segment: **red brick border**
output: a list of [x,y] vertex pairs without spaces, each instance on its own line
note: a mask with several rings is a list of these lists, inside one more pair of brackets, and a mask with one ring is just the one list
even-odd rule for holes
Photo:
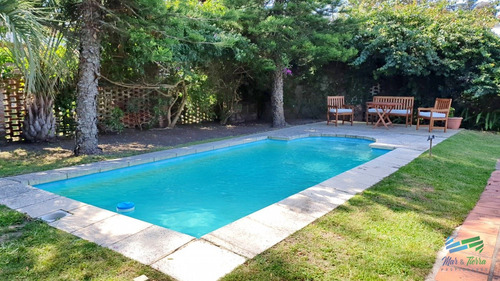
[[455,240],[460,240],[476,236],[480,236],[484,243],[484,250],[480,253],[470,249],[446,255],[447,263],[443,261],[435,278],[438,281],[450,281],[463,280],[474,281],[479,280],[483,281],[500,280],[500,174],[500,170],[496,170],[492,174],[485,189],[475,207],[468,216],[461,227]]

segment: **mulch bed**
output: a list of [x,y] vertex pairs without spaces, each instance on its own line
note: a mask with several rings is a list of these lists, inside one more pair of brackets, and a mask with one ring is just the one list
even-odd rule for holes
[[[180,145],[186,143],[211,139],[251,134],[267,131],[274,130],[270,123],[256,122],[234,125],[221,125],[217,123],[207,123],[191,125],[180,125],[172,129],[157,129],[145,130],[127,129],[123,132],[119,134],[105,134],[99,136],[99,145],[105,154],[127,151],[137,151],[148,150],[160,147],[166,147]],[[19,142],[3,144],[0,145],[0,151],[13,151],[17,149],[21,149],[29,151],[45,151],[52,148],[57,148],[72,151],[74,147],[74,138],[59,138],[49,143],[35,143]],[[310,123],[319,121],[320,120],[303,119],[287,121],[291,126]]]

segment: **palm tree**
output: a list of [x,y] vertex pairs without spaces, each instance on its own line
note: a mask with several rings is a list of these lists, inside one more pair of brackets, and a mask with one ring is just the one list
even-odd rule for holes
[[26,112],[23,123],[23,137],[30,141],[45,141],[55,136],[56,126],[53,106],[56,87],[62,76],[67,74],[67,68],[63,60],[57,53],[63,42],[63,35],[52,26],[48,26],[53,23],[51,19],[55,13],[55,2],[51,1],[0,0],[0,39],[8,50],[12,61],[21,72],[25,81],[24,89],[27,94]]
[[8,49],[9,53],[17,68],[22,71],[25,79],[25,87],[27,92],[34,92],[35,80],[42,77],[40,68],[41,54],[38,50],[43,46],[46,38],[43,24],[43,20],[40,16],[40,10],[34,6],[33,1],[21,0],[14,1],[10,0],[0,0],[0,39],[3,43],[2,46]]

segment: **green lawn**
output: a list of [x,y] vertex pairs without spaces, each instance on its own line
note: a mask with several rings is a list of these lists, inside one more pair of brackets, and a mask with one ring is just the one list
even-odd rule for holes
[[0,280],[130,280],[144,274],[152,280],[174,280],[148,266],[127,258],[115,252],[56,229],[38,220],[32,220],[20,213],[9,209],[4,206],[0,205]]
[[8,151],[0,152],[0,177],[4,177],[47,170],[88,163],[135,155],[142,153],[150,152],[156,150],[151,150],[139,152],[126,152],[115,154],[92,156],[83,155],[81,156],[74,156],[71,151],[58,148],[41,151],[30,151],[23,149],[17,149],[13,151]]
[[189,146],[199,144],[233,138],[231,137],[225,137],[221,138],[215,138],[207,140],[191,142],[185,144],[174,146],[156,147],[140,150],[123,151],[116,153],[108,153],[110,154],[87,156],[89,155],[73,156],[73,152],[69,150],[60,148],[47,148],[41,151],[31,151],[21,148],[11,151],[0,151],[0,177],[4,177],[36,172],[89,163],[131,156],[151,152],[169,149],[177,147]]
[[[443,246],[444,240],[464,219],[479,197],[500,154],[500,135],[496,134],[464,131],[437,146],[433,151],[434,157],[430,158],[425,154],[370,189],[356,196],[343,205],[240,267],[223,279],[228,280],[423,280],[431,270],[437,251]],[[169,280],[169,277],[114,252],[55,229],[38,220],[31,220],[19,213],[0,205],[0,280],[129,280],[144,273],[153,280]],[[64,160],[55,160],[49,166],[39,165],[36,170],[65,166]]]
[[447,140],[433,149],[433,157],[424,154],[375,186],[356,196],[343,205],[243,265],[224,278],[224,280],[397,280],[424,280],[431,270],[438,250],[444,245],[444,239],[450,235],[454,229],[461,224],[480,196],[500,154],[500,135],[496,134],[465,131]]

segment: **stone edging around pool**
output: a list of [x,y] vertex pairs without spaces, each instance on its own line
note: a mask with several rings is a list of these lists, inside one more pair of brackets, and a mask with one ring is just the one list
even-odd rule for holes
[[68,215],[48,224],[57,228],[116,251],[126,256],[153,267],[179,280],[216,280],[228,273],[247,259],[252,258],[344,203],[356,194],[370,187],[408,163],[421,154],[421,150],[397,147],[399,145],[374,143],[373,147],[395,149],[361,165],[251,214],[201,237],[200,239],[80,202],[32,187],[31,185],[54,181],[152,162],[267,139],[289,140],[298,138],[324,136],[331,137],[346,137],[376,140],[369,136],[323,133],[295,134],[291,136],[276,136],[273,131],[254,135],[150,153],[118,159],[5,178],[0,178],[0,203],[36,218],[64,210]]

